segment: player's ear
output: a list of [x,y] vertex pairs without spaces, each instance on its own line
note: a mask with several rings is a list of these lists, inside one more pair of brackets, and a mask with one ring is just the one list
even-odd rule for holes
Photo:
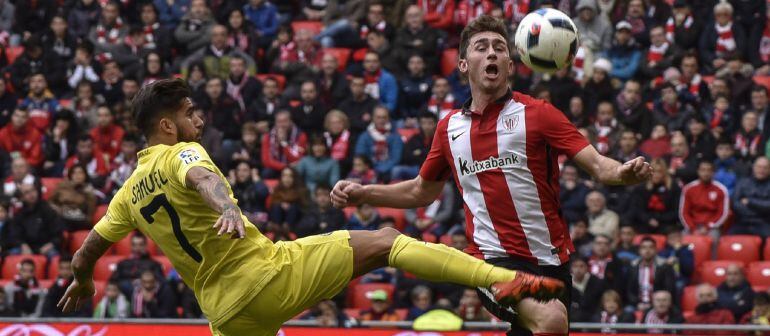
[[462,58],[458,60],[458,70],[461,72],[459,73],[467,74],[468,68],[468,64],[466,59]]
[[170,118],[162,117],[161,117],[159,121],[159,129],[164,133],[176,134],[177,129],[176,128],[176,124]]
[[513,59],[509,59],[508,64],[508,77],[510,77],[514,75],[515,71],[515,65]]

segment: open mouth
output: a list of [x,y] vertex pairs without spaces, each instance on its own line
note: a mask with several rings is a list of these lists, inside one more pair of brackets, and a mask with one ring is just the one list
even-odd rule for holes
[[495,64],[490,64],[485,67],[485,74],[489,76],[490,77],[495,77],[498,75],[499,71],[498,66]]

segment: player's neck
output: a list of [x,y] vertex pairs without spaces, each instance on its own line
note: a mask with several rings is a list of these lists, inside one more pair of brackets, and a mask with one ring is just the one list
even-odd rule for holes
[[506,94],[508,90],[508,86],[504,86],[493,92],[486,92],[482,90],[471,90],[472,101],[470,106],[472,111],[483,111],[490,104],[496,101],[502,97]]
[[174,138],[172,137],[168,137],[160,136],[154,135],[156,136],[152,136],[147,139],[147,147],[151,147],[157,145],[163,145],[172,146],[179,142]]

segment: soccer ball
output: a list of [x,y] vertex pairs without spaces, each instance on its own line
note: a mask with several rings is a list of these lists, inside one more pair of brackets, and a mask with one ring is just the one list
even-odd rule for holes
[[576,53],[578,45],[578,36],[576,26],[568,16],[559,10],[547,8],[542,8],[526,15],[517,27],[514,42],[521,59],[528,67],[537,72],[551,73],[570,65]]

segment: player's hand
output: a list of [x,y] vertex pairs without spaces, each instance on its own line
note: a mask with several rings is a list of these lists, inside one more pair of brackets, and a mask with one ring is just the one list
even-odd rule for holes
[[61,309],[63,313],[70,313],[79,310],[87,301],[92,299],[95,294],[94,282],[90,280],[81,284],[77,279],[74,279],[57,305],[57,308]]
[[365,192],[361,184],[350,181],[342,180],[337,183],[330,194],[333,206],[341,209],[349,206],[356,205],[364,199]]
[[220,236],[225,233],[231,235],[231,238],[243,238],[246,236],[244,223],[240,211],[237,206],[232,206],[225,209],[222,214],[214,225],[213,228],[218,230],[218,235]]
[[624,185],[638,184],[647,180],[652,176],[652,169],[649,163],[645,162],[644,157],[638,157],[625,163],[618,167],[618,173],[621,180]]

